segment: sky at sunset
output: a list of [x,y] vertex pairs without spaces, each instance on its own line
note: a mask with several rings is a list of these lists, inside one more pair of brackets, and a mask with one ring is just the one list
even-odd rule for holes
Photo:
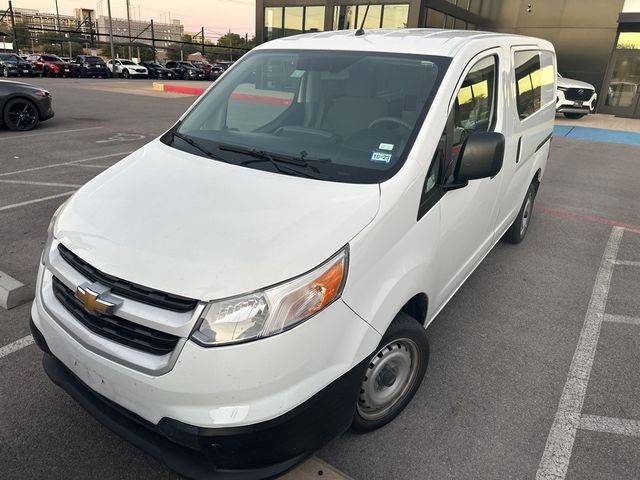
[[[155,23],[165,21],[169,18],[181,20],[186,32],[197,32],[204,26],[205,30],[205,37],[214,41],[221,35],[230,31],[243,35],[247,33],[251,38],[255,33],[255,0],[185,0],[178,2],[174,0],[130,0],[132,18],[140,16],[142,20],[146,21],[153,18]],[[58,0],[60,14],[73,15],[75,8],[91,8],[107,16],[107,0]],[[44,12],[55,13],[55,0],[13,0],[14,8],[31,8]],[[112,16],[126,19],[126,0],[111,0]],[[3,11],[6,6],[4,0],[0,0]]]

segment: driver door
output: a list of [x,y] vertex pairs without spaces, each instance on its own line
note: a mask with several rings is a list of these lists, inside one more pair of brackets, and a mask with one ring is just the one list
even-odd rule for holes
[[[494,177],[468,181],[468,186],[446,192],[441,201],[441,244],[439,249],[442,253],[441,268],[441,291],[437,302],[439,308],[450,298],[482,259],[492,245],[496,206],[503,174],[502,172]],[[445,181],[452,175],[465,139],[473,132],[502,131],[504,121],[502,111],[504,100],[500,97],[500,65],[504,64],[501,57],[505,54],[499,49],[485,52],[470,62],[459,84],[441,144],[443,149]]]

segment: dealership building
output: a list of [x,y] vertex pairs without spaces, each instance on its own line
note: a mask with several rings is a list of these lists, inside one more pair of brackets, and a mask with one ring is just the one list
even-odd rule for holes
[[545,38],[554,44],[557,52],[559,72],[564,76],[585,81],[594,85],[599,93],[598,112],[640,118],[640,0],[372,0],[366,17],[367,2],[350,0],[256,0],[256,41],[262,43],[276,38],[308,32],[358,28],[364,22],[364,28],[436,28],[482,30],[514,33]]

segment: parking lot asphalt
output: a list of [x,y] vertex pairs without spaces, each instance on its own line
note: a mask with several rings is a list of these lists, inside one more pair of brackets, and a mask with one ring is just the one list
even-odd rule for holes
[[[317,453],[319,457],[354,479],[424,478],[443,479],[559,479],[640,479],[640,410],[638,406],[640,341],[640,147],[557,137],[536,202],[537,207],[526,240],[518,246],[499,243],[428,329],[432,352],[426,378],[412,403],[394,422],[365,436],[347,432]],[[0,129],[0,270],[33,287],[50,216],[72,191],[169,127],[195,98],[151,91],[151,81],[35,79],[29,82],[48,88],[53,94],[56,117],[33,132],[19,134]],[[10,479],[87,479],[168,479],[177,477],[159,463],[110,433],[47,379],[41,368],[39,351],[33,344],[9,353],[1,348],[28,336],[29,304],[0,312],[0,477]]]

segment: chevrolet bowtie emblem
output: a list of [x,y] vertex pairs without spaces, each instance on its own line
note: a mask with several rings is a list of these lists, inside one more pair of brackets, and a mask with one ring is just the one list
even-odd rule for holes
[[77,287],[75,294],[75,297],[81,301],[85,310],[89,313],[92,314],[100,313],[104,315],[112,315],[118,307],[122,304],[122,300],[113,297],[110,293],[110,289],[98,283],[85,283]]

